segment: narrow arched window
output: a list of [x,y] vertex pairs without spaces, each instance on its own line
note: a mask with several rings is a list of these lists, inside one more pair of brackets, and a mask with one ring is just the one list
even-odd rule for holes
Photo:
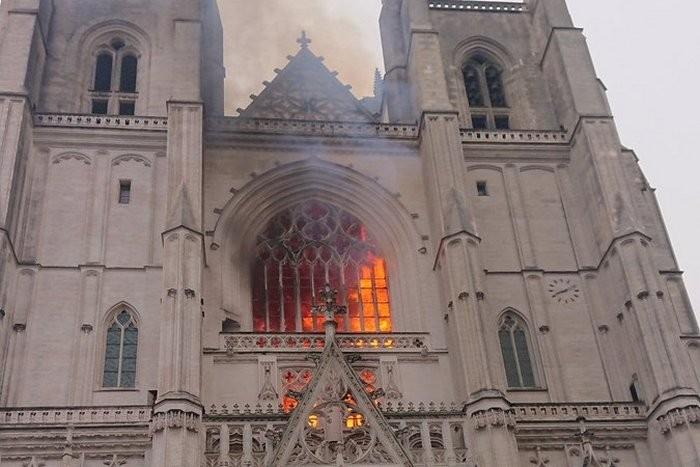
[[339,290],[338,303],[348,307],[347,315],[339,317],[339,330],[347,332],[392,332],[392,325],[386,262],[364,224],[350,213],[334,205],[317,200],[310,200],[294,206],[275,216],[257,238],[257,254],[253,266],[253,321],[255,330],[261,332],[317,332],[323,330],[323,317],[312,313],[313,306],[321,303],[319,292],[326,283]]
[[463,78],[470,109],[473,129],[510,129],[510,120],[503,80],[503,69],[484,55],[478,54],[470,58],[463,67]]
[[103,382],[103,387],[110,388],[134,388],[136,381],[136,370],[138,339],[138,330],[132,314],[126,310],[122,310],[114,319],[107,330]]
[[136,92],[137,82],[138,59],[132,55],[127,55],[123,57],[121,64],[120,83],[120,91],[132,93]]
[[513,388],[533,388],[537,386],[533,363],[529,334],[526,325],[522,319],[513,313],[506,313],[502,319],[499,328],[499,339],[505,367],[508,387]]
[[113,56],[109,53],[105,52],[99,54],[96,59],[94,83],[94,90],[102,92],[111,92],[113,65]]

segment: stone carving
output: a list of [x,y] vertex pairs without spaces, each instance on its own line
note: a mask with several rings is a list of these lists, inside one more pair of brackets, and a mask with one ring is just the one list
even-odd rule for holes
[[475,430],[479,431],[489,427],[496,428],[504,427],[508,429],[514,429],[516,426],[516,421],[514,411],[495,408],[476,412],[472,416],[472,422]]
[[158,413],[154,415],[151,425],[151,432],[154,433],[167,429],[180,429],[184,428],[193,432],[199,432],[200,424],[200,417],[198,414],[186,412],[178,410],[174,410],[164,413]]
[[43,467],[47,465],[42,461],[38,459],[34,456],[32,456],[30,460],[26,462],[22,463],[23,467]]
[[109,467],[118,467],[127,464],[127,460],[126,458],[122,458],[114,454],[109,458],[104,461],[103,464]]
[[658,417],[657,420],[657,425],[661,433],[668,434],[671,430],[680,426],[687,426],[700,423],[700,406],[690,406],[684,408],[671,410],[665,414]]
[[276,403],[279,399],[278,395],[274,388],[272,380],[272,372],[273,362],[262,362],[263,371],[264,375],[263,378],[263,384],[258,396],[258,400],[261,402],[272,402]]

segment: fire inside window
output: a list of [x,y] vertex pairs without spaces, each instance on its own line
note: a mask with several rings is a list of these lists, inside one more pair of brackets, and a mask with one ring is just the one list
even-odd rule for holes
[[323,317],[312,314],[312,307],[320,302],[319,292],[327,282],[339,290],[338,302],[348,308],[348,314],[338,317],[340,332],[392,332],[391,310],[386,262],[381,255],[366,227],[352,214],[331,204],[315,200],[311,200],[296,205],[274,217],[257,239],[257,255],[253,267],[253,307],[254,327],[257,332],[319,332],[323,330]]

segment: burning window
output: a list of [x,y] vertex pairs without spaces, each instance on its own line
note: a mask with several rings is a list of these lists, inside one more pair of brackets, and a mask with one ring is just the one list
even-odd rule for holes
[[338,302],[348,307],[348,314],[338,318],[340,332],[392,332],[392,326],[386,262],[378,251],[372,238],[364,225],[351,213],[330,204],[315,200],[311,200],[296,205],[274,217],[257,240],[257,255],[253,267],[253,307],[254,329],[259,332],[320,332],[323,328],[323,317],[312,314],[312,307],[320,302],[319,292],[326,283],[339,290]]

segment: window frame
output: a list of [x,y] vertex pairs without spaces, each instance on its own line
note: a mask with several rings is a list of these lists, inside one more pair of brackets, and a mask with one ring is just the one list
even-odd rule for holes
[[[141,322],[139,314],[129,305],[123,303],[112,308],[103,322],[103,328],[100,334],[100,339],[99,343],[101,350],[100,354],[99,367],[97,373],[97,391],[138,391],[140,379],[139,364],[139,353],[141,349]],[[136,350],[134,376],[134,381],[132,386],[123,387],[120,385],[121,373],[120,369],[123,363],[123,341],[126,329],[122,324],[119,364],[117,375],[117,386],[106,386],[104,380],[105,374],[108,342],[107,341],[110,329],[117,320],[123,311],[130,315],[130,320],[137,332],[136,339]]]
[[[124,41],[125,45],[117,49],[110,45],[101,45],[94,50],[90,62],[91,68],[87,94],[86,112],[93,115],[93,100],[107,101],[107,114],[95,114],[96,115],[120,116],[120,106],[122,102],[134,103],[134,116],[138,111],[138,104],[142,79],[142,57],[138,50],[119,34],[115,34],[109,42],[110,44],[116,40]],[[99,57],[105,54],[112,55],[112,64],[110,90],[106,91],[95,89],[97,70],[97,62]],[[136,58],[136,75],[134,92],[121,91],[121,79],[123,60],[130,56]]]
[[[479,51],[468,56],[463,62],[460,75],[468,109],[468,121],[470,126],[474,129],[485,131],[489,130],[502,131],[508,131],[512,128],[510,101],[505,84],[505,67],[497,60],[493,59],[490,55]],[[499,78],[504,101],[504,106],[493,106],[491,92],[486,73],[488,67],[493,67],[497,69],[499,73]],[[477,73],[477,77],[482,105],[473,106],[469,100],[469,92],[467,86],[466,71],[470,68],[474,68]],[[474,124],[474,118],[485,118],[486,122],[486,128],[477,128]],[[507,118],[508,122],[508,128],[497,128],[497,120]]]
[[[333,250],[331,259],[322,261],[320,256],[311,262],[306,257],[306,253],[299,253],[300,263],[296,265],[287,258],[276,260],[272,266],[276,269],[270,280],[268,263],[274,257],[274,253],[268,252],[269,257],[262,259],[260,253],[261,246],[267,248],[274,244],[276,249],[284,245],[278,240],[262,236],[279,217],[287,215],[296,216],[315,203],[331,208],[326,216],[336,216],[335,225],[341,230],[341,216],[348,215],[365,229],[365,224],[358,216],[336,203],[315,197],[308,197],[301,200],[277,212],[263,223],[255,241],[254,253],[250,258],[250,289],[252,326],[253,332],[270,333],[323,333],[323,317],[314,315],[312,330],[305,330],[307,316],[301,307],[308,302],[301,300],[299,292],[305,287],[299,281],[302,270],[311,265],[311,276],[315,277],[313,270],[328,263],[325,273],[328,281],[331,266],[342,269],[343,284],[331,284],[339,290],[338,303],[348,306],[348,313],[339,318],[339,332],[358,334],[385,334],[395,332],[396,324],[392,282],[394,278],[388,273],[389,261],[375,242],[370,232],[367,240],[355,244],[377,261],[374,268],[368,266],[367,262],[361,264],[349,259],[346,263],[338,262],[342,255],[337,255],[334,244],[323,241],[316,241],[304,236],[303,251],[309,246],[321,249]],[[293,296],[296,303],[290,314],[294,314],[293,319],[282,319],[288,312],[281,306],[278,313],[269,308],[268,283],[276,284],[279,278],[283,276],[286,268],[293,268],[295,273]],[[326,282],[313,279],[310,286],[312,305],[320,304],[318,293]],[[349,288],[345,273],[349,266],[357,276],[357,284]],[[274,302],[280,301],[288,284],[275,288]],[[256,317],[261,320],[264,316],[265,327],[261,330],[256,328]],[[361,330],[352,331],[351,322],[353,318],[357,320]],[[256,274],[264,273],[264,287],[256,281]],[[292,232],[292,228],[281,233],[281,238],[286,238]],[[387,318],[390,324],[388,330],[381,322]],[[355,300],[349,300],[352,291],[356,293]],[[369,270],[369,276],[363,276],[363,269]],[[266,294],[262,296],[255,295],[262,290]],[[357,316],[353,316],[353,306],[356,307]],[[366,306],[374,311],[369,315]],[[371,296],[371,302],[364,299]],[[264,313],[255,307],[261,307]],[[278,323],[271,324],[278,318]],[[383,274],[377,275],[378,270]]]
[[[543,378],[539,371],[540,367],[535,346],[535,342],[531,333],[530,328],[526,320],[518,313],[512,310],[509,310],[501,314],[498,322],[497,333],[497,340],[501,358],[502,368],[506,388],[510,391],[535,391],[544,389]],[[525,377],[521,367],[521,358],[517,348],[517,342],[515,338],[515,331],[521,330],[524,335],[528,358],[533,381],[532,385],[525,385]],[[501,338],[501,332],[507,331],[509,335],[519,385],[511,385],[508,376],[509,369]],[[513,324],[509,325],[507,320],[512,320]]]

